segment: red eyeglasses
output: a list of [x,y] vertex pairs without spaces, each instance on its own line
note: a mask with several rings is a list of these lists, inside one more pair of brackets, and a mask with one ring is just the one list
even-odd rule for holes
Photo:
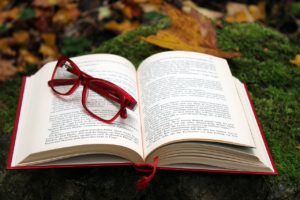
[[48,84],[56,94],[63,95],[70,95],[75,92],[79,85],[83,85],[82,100],[82,105],[90,115],[96,119],[106,123],[111,123],[120,115],[123,119],[127,118],[127,112],[126,107],[134,111],[137,106],[137,102],[134,98],[121,88],[114,84],[108,81],[101,79],[95,78],[81,71],[77,65],[73,61],[66,57],[62,55],[59,59],[56,65],[51,79]]

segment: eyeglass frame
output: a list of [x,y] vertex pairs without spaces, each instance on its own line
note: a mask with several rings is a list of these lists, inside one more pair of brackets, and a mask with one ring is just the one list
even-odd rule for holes
[[[72,60],[65,56],[61,56],[57,62],[50,80],[48,82],[48,86],[51,87],[52,91],[57,94],[61,95],[66,96],[73,94],[80,85],[83,85],[82,97],[81,101],[83,106],[88,113],[90,115],[96,119],[103,122],[107,123],[111,123],[120,115],[123,119],[127,118],[127,112],[126,107],[133,111],[137,108],[137,101],[129,94],[124,90],[115,84],[100,78],[96,78],[80,70],[80,69]],[[90,111],[86,105],[87,99],[87,93],[88,89],[90,89],[102,96],[120,104],[120,110],[110,119],[104,119]],[[66,62],[70,63],[71,70],[67,69],[69,72],[77,76],[77,80],[71,79],[54,79],[58,67],[62,67]],[[57,85],[67,85],[70,84],[74,84],[66,93],[62,93],[58,91],[53,88]],[[92,81],[96,81],[98,84],[103,85],[103,88],[91,88],[88,84]]]

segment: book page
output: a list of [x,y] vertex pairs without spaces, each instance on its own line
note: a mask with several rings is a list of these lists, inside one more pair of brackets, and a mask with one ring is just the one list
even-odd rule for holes
[[138,72],[139,91],[141,104],[141,115],[143,139],[145,155],[147,155],[153,150],[162,145],[179,141],[210,141],[227,143],[253,147],[254,143],[240,102],[233,81],[227,62],[223,59],[203,54],[183,51],[171,51],[157,54],[146,59],[140,66]]
[[275,170],[272,165],[271,160],[271,158],[269,157],[266,145],[268,144],[263,141],[263,140],[261,131],[258,125],[255,115],[253,111],[254,108],[251,107],[250,99],[248,97],[245,87],[238,79],[234,78],[233,77],[239,97],[240,98],[247,118],[250,129],[252,133],[253,138],[256,148],[251,148],[251,153],[257,156],[264,164],[266,166],[274,172]]
[[[26,106],[27,116],[21,116],[26,119],[22,128],[22,134],[27,134],[31,139],[30,146],[26,147],[27,151],[33,153],[77,145],[94,144],[109,144],[123,146],[135,151],[142,157],[143,153],[140,126],[140,118],[138,108],[134,111],[127,109],[128,118],[124,119],[118,117],[111,125],[97,120],[92,117],[87,113],[82,105],[82,85],[70,96],[55,95],[47,83],[51,78],[56,62],[52,62],[47,64],[27,81],[30,86],[30,103]],[[96,78],[107,80],[117,85],[126,91],[137,100],[138,98],[135,67],[127,60],[119,56],[106,54],[96,54],[71,58],[81,70]]]

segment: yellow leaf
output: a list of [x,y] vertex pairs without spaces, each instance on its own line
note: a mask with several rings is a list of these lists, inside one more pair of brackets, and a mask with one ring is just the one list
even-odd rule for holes
[[41,61],[39,59],[27,50],[25,49],[20,49],[19,54],[20,52],[20,59],[26,63],[29,64],[37,64]]
[[129,31],[130,31],[137,28],[139,25],[139,23],[137,22],[131,22],[128,20],[124,20],[123,22],[119,23],[115,21],[111,21],[106,24],[105,27],[107,29],[113,31],[117,33],[123,33]]
[[220,57],[229,58],[239,56],[241,55],[238,53],[224,52],[217,49],[203,47],[199,46],[189,45],[188,43],[178,36],[170,31],[166,30],[164,31],[160,31],[155,35],[150,36],[146,37],[141,37],[141,39],[152,44],[154,44],[161,47],[169,49],[178,50],[196,51],[197,52],[204,53],[217,56]]
[[0,81],[2,81],[6,80],[10,77],[17,73],[18,71],[18,69],[13,65],[11,61],[5,60],[0,58]]
[[80,11],[77,9],[77,5],[75,4],[69,4],[65,7],[57,11],[53,17],[52,20],[54,23],[65,24],[73,21],[80,15]]
[[19,14],[20,10],[19,8],[13,8],[13,9],[6,11],[1,11],[0,14],[0,24],[2,24],[7,20],[13,20],[17,19]]
[[291,60],[289,61],[297,66],[300,67],[300,54],[297,54],[293,60]]
[[250,5],[248,8],[250,13],[254,19],[255,20],[264,20],[266,16],[265,9],[266,3],[263,1],[260,2],[256,5]]
[[50,57],[51,58],[57,58],[58,54],[58,53],[57,49],[51,46],[44,44],[42,44],[39,49],[39,52],[46,56]]
[[19,31],[14,33],[13,32],[13,37],[17,43],[22,44],[28,41],[29,37],[29,33],[25,31]]
[[250,14],[246,5],[238,3],[236,3],[229,2],[226,7],[227,9],[227,16],[225,19],[225,21],[232,23],[233,22],[254,22],[254,19],[251,14]]
[[178,35],[190,45],[197,46],[199,45],[204,46],[215,48],[217,47],[217,42],[215,28],[209,19],[193,10],[189,13],[185,13],[168,4],[164,4],[164,9],[165,11],[171,19],[172,25],[171,29]]
[[165,11],[171,19],[172,25],[169,29],[158,31],[156,35],[151,35],[147,37],[142,37],[141,39],[148,42],[164,48],[178,50],[188,50],[200,52],[222,57],[230,58],[231,57],[240,56],[239,53],[224,52],[218,49],[217,48],[217,41],[215,29],[210,20],[193,9],[189,14],[183,12],[170,5],[167,4],[163,6]]
[[55,45],[56,47],[56,35],[53,33],[43,33],[41,36],[44,41],[46,45],[54,47]]

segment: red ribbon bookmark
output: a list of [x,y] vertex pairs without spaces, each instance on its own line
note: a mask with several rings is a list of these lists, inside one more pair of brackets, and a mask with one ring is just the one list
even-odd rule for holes
[[147,186],[151,181],[154,177],[156,173],[157,167],[158,162],[159,158],[157,155],[153,160],[153,165],[149,164],[135,164],[133,165],[136,170],[140,172],[147,173],[151,173],[147,176],[143,176],[137,181],[136,186],[137,190],[142,190],[146,188]]

